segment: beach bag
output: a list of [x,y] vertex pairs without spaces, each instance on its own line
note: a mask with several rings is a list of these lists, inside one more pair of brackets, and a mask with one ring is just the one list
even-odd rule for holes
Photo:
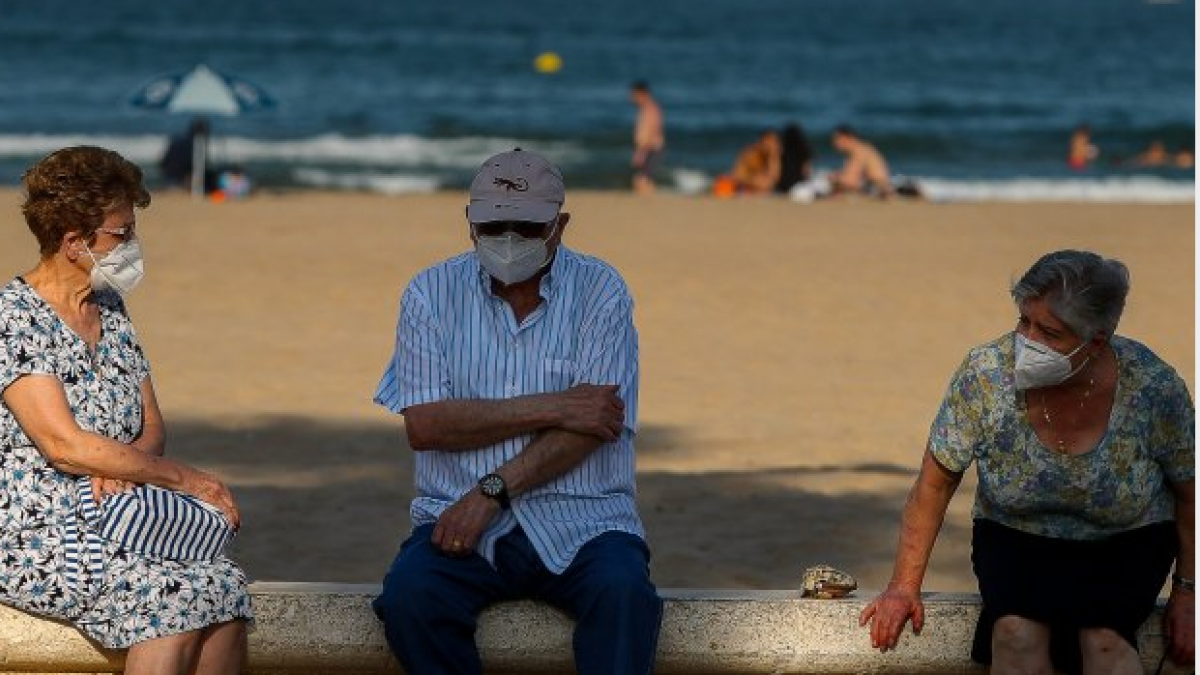
[[137,486],[123,493],[106,495],[98,506],[95,501],[90,478],[85,476],[78,479],[84,518],[93,525],[101,538],[119,544],[122,548],[145,556],[182,561],[211,561],[218,557],[234,537],[235,531],[221,511],[193,496],[147,484]]

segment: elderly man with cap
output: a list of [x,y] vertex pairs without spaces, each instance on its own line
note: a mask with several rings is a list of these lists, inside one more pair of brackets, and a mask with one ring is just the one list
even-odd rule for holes
[[415,452],[416,496],[410,508],[413,529],[391,565],[373,609],[383,621],[387,640],[408,674],[482,672],[474,637],[478,614],[492,602],[531,597],[561,608],[576,620],[574,643],[577,671],[583,674],[647,674],[652,670],[663,606],[648,572],[649,553],[635,503],[634,439],[638,381],[638,343],[632,320],[632,300],[620,275],[610,265],[561,245],[570,214],[562,211],[566,193],[560,172],[541,155],[517,149],[485,160],[472,182],[466,214],[474,249],[420,272],[408,286],[401,301],[395,351],[376,392],[375,402],[403,416],[409,444]]

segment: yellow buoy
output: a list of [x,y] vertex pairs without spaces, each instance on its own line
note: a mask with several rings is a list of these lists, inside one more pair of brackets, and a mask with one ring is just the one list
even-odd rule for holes
[[537,71],[544,74],[548,74],[558,72],[562,67],[562,60],[560,56],[553,52],[543,52],[536,57],[534,61],[534,66]]

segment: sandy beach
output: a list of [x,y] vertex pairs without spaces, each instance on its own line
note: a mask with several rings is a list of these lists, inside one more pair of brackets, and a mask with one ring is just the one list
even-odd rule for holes
[[[900,511],[947,380],[969,347],[1010,331],[1016,320],[1007,285],[1045,251],[1081,247],[1126,261],[1134,284],[1119,333],[1143,341],[1177,369],[1195,392],[1194,206],[1079,204],[799,204],[769,199],[728,201],[667,195],[644,199],[616,193],[570,193],[567,245],[606,259],[623,272],[635,296],[642,362],[639,499],[653,553],[653,578],[663,587],[795,588],[803,566],[825,562],[855,573],[864,588],[879,588],[888,580]],[[463,193],[405,196],[315,193],[265,194],[234,204],[197,203],[180,193],[159,194],[140,218],[149,276],[129,301],[168,423],[168,453],[219,473],[235,488],[246,521],[233,554],[256,580],[377,582],[407,530],[412,463],[399,420],[369,401],[391,349],[399,294],[415,271],[468,247]],[[974,590],[969,560],[969,520],[973,479],[955,497],[927,579],[927,590]],[[33,266],[37,249],[20,216],[18,191],[0,190],[0,275],[8,278]]]

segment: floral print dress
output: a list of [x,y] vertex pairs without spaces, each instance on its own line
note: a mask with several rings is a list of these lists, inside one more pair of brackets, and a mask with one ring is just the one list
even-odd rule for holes
[[[139,556],[99,537],[81,514],[77,479],[50,466],[0,399],[0,603],[42,615],[67,620],[107,648],[123,648],[149,639],[199,629],[209,625],[252,616],[244,572],[224,556],[210,562],[183,562]],[[0,394],[22,376],[39,375],[58,378],[79,427],[128,444],[139,436],[142,428],[141,384],[150,370],[119,296],[103,295],[98,301],[103,332],[94,352],[23,279],[17,278],[0,290]]]
[[1082,454],[1064,454],[1044,447],[1027,419],[1025,396],[1016,390],[1014,381],[1015,339],[1012,333],[971,350],[953,377],[930,432],[929,449],[940,464],[959,473],[976,463],[979,481],[973,515],[1037,536],[1079,540],[1095,540],[1143,526],[1174,519],[1174,497],[1169,485],[1193,480],[1195,472],[1194,407],[1184,381],[1172,368],[1141,343],[1116,335],[1110,342],[1118,363],[1117,387],[1107,431],[1095,448]]

